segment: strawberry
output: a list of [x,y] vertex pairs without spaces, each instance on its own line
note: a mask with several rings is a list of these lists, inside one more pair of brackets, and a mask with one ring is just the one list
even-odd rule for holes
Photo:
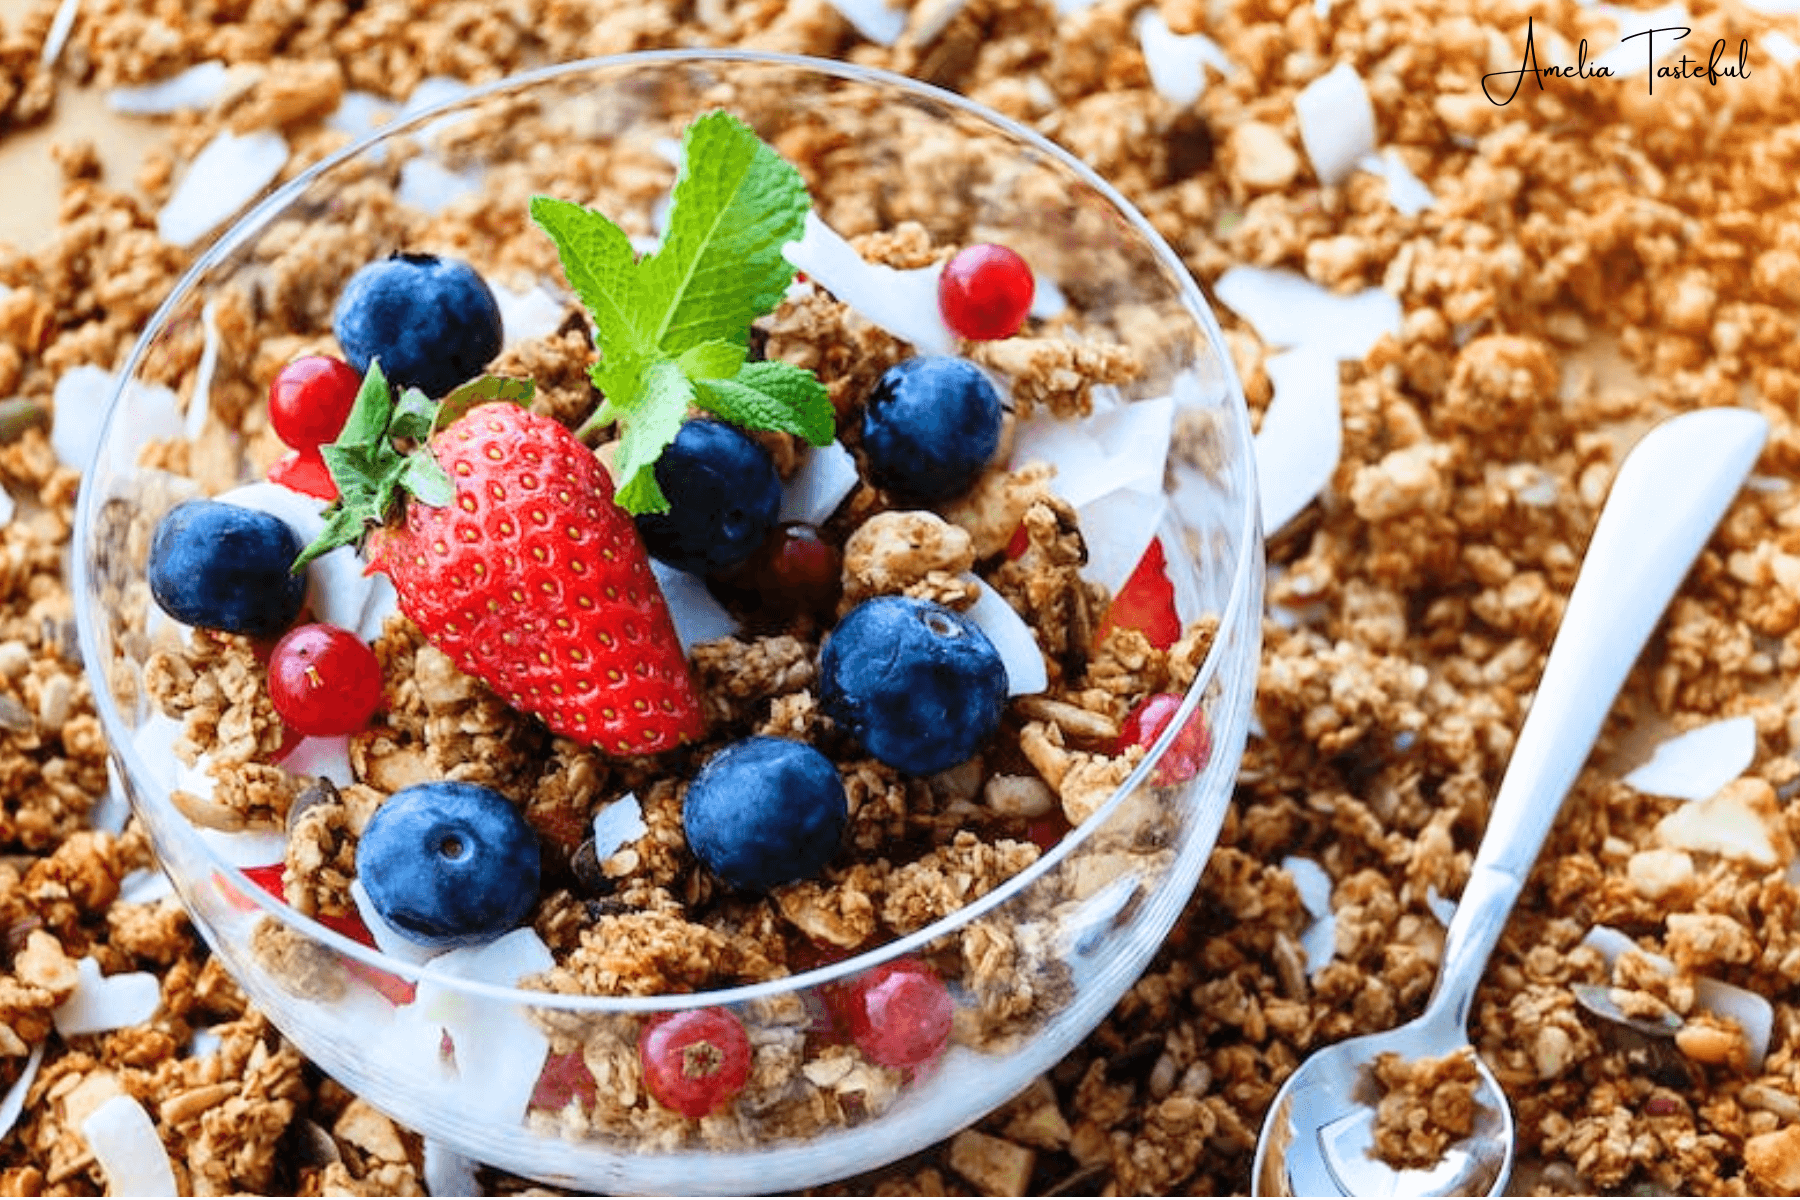
[[[409,389],[395,410],[391,400],[370,399],[371,412],[354,411],[338,444],[324,449],[343,499],[308,556],[355,537],[405,488],[401,514],[366,535],[368,569],[390,575],[402,610],[461,671],[480,679],[516,708],[539,717],[552,731],[620,755],[658,753],[703,733],[702,711],[682,647],[631,517],[614,503],[611,479],[596,457],[561,424],[502,399],[476,404],[433,434],[429,428],[442,417],[422,395]],[[424,449],[403,456],[390,445],[395,436],[427,441]],[[364,392],[388,392],[378,365],[372,366]],[[515,400],[521,394],[497,380],[493,393]]]
[[1167,573],[1165,556],[1160,540],[1153,538],[1131,575],[1110,604],[1102,620],[1096,639],[1102,639],[1115,627],[1136,629],[1144,633],[1152,645],[1166,650],[1181,638],[1182,626],[1176,611],[1174,590]]

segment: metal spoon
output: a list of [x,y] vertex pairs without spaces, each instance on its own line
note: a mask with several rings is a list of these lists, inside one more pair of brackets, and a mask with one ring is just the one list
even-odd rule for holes
[[[1488,829],[1448,930],[1438,982],[1422,1016],[1395,1030],[1351,1039],[1317,1052],[1300,1065],[1279,1091],[1265,1122],[1253,1166],[1252,1193],[1261,1196],[1405,1196],[1500,1195],[1507,1183],[1514,1158],[1515,1129],[1507,1098],[1492,1073],[1474,1052],[1466,1029],[1476,985],[1563,801],[1589,753],[1621,684],[1683,578],[1751,469],[1767,436],[1767,422],[1745,409],[1709,409],[1678,416],[1657,426],[1630,451],[1612,486],[1490,816]],[[1475,1126],[1431,1169],[1395,1169],[1372,1154],[1378,1090],[1371,1068],[1379,1055],[1392,1052],[1409,1061],[1442,1058],[1460,1052],[1469,1054],[1478,1071]]]

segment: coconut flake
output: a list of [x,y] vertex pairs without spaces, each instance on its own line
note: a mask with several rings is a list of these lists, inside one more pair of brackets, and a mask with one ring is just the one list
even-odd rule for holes
[[0,1100],[0,1138],[6,1137],[15,1125],[23,1110],[27,1094],[35,1080],[44,1055],[46,1043],[40,1042],[33,1047],[19,1076]]
[[907,11],[890,7],[881,0],[829,0],[830,4],[867,40],[885,46],[893,46],[904,30],[907,19]]
[[807,446],[796,473],[784,484],[779,519],[784,522],[797,521],[817,526],[824,523],[858,484],[859,477],[854,457],[839,441],[834,440],[824,447]]
[[1712,796],[1749,769],[1756,753],[1756,733],[1754,717],[1744,716],[1711,723],[1663,741],[1656,747],[1650,760],[1626,775],[1623,782],[1636,790],[1652,795],[1698,801]]
[[324,777],[339,787],[347,787],[357,781],[351,764],[348,735],[304,737],[279,761],[279,765],[293,776]]
[[216,300],[209,298],[202,308],[201,319],[203,334],[202,352],[195,372],[193,389],[188,402],[184,424],[184,436],[189,442],[198,440],[203,433],[210,411],[210,387],[217,364],[221,340],[216,318]]
[[1032,300],[1028,312],[1032,318],[1040,320],[1052,320],[1064,314],[1068,308],[1066,296],[1055,282],[1039,275],[1034,280],[1034,288]]
[[194,1027],[187,1052],[189,1058],[200,1059],[216,1053],[223,1047],[223,1039],[211,1027]]
[[[1597,74],[1603,68],[1615,76],[1626,77],[1647,73],[1652,62],[1662,62],[1674,54],[1682,39],[1672,35],[1674,28],[1691,27],[1693,22],[1685,6],[1678,0],[1653,10],[1641,11],[1610,4],[1595,5],[1594,11],[1613,20],[1617,26],[1617,43],[1596,59],[1588,73]],[[1796,4],[1796,0],[1761,0],[1762,3]]]
[[409,938],[386,921],[370,898],[359,877],[350,883],[350,893],[359,915],[368,929],[377,949],[391,958],[413,965],[419,965],[438,957],[444,952],[439,948],[425,946]]
[[1271,534],[1283,527],[1330,484],[1341,456],[1342,436],[1337,363],[1330,355],[1308,347],[1273,356],[1264,363],[1274,391],[1254,440],[1263,529]]
[[224,862],[240,869],[262,866],[284,860],[287,846],[286,834],[282,831],[263,830],[232,832],[196,826],[195,831],[203,842]]
[[47,71],[55,65],[61,54],[72,31],[79,7],[79,0],[62,0],[53,18],[40,53],[40,67]]
[[1374,111],[1363,79],[1349,63],[1342,63],[1311,82],[1296,96],[1294,103],[1304,147],[1320,182],[1329,186],[1344,182],[1361,158],[1375,150],[1376,141]]
[[496,284],[491,286],[500,312],[506,347],[510,347],[520,342],[545,337],[555,332],[561,325],[568,311],[564,303],[541,284],[535,284],[520,293]]
[[136,905],[151,904],[174,894],[173,886],[166,873],[159,868],[140,868],[129,873],[121,879],[117,898],[119,903]]
[[206,109],[224,94],[228,78],[227,64],[219,60],[208,60],[194,65],[172,77],[149,85],[116,87],[108,92],[106,100],[110,109],[123,114],[144,116],[169,115],[185,110]]
[[809,210],[802,239],[785,244],[782,253],[791,264],[867,320],[924,353],[949,354],[957,342],[941,316],[936,292],[941,264],[909,271],[866,262],[850,243]]
[[478,192],[482,185],[484,172],[476,169],[453,170],[431,156],[421,156],[409,160],[402,165],[396,195],[400,202],[429,215],[438,214],[460,199]]
[[1088,550],[1088,561],[1079,569],[1082,578],[1106,587],[1111,594],[1118,595],[1154,539],[1169,509],[1169,499],[1161,493],[1150,494],[1128,489],[1117,489],[1083,505],[1076,511]]
[[106,1178],[108,1193],[117,1196],[179,1196],[172,1164],[164,1145],[143,1105],[126,1093],[118,1093],[96,1108],[81,1124],[82,1134]]
[[116,756],[109,755],[107,759],[108,787],[90,809],[87,818],[87,823],[91,829],[116,835],[122,833],[131,813],[130,805],[117,772]]
[[[58,379],[53,394],[51,442],[60,462],[86,472],[91,467],[99,441],[103,419],[119,380],[119,375],[89,363],[68,368]],[[113,466],[121,472],[132,470],[136,445],[153,438],[175,439],[182,434],[179,400],[167,386],[127,382],[125,404],[130,404],[134,436],[140,440],[129,447],[118,443]]]
[[1221,276],[1215,288],[1218,299],[1252,326],[1265,345],[1278,348],[1305,346],[1345,360],[1360,361],[1383,334],[1399,335],[1402,317],[1399,300],[1379,288],[1368,288],[1349,296],[1337,295],[1292,270],[1235,265]]
[[1673,849],[1716,854],[1766,870],[1781,865],[1786,841],[1782,817],[1772,789],[1762,779],[1740,778],[1704,799],[1687,803],[1665,815],[1653,829],[1658,844]]
[[1386,184],[1389,203],[1403,216],[1414,216],[1435,204],[1435,197],[1426,185],[1412,172],[1396,149],[1389,147],[1378,153],[1365,154],[1357,162],[1355,167],[1382,178]]
[[701,578],[652,558],[649,564],[665,599],[684,653],[691,653],[693,645],[734,635],[742,626],[712,595]]
[[476,1174],[477,1163],[456,1152],[437,1139],[426,1136],[423,1140],[423,1174],[427,1192],[430,1196],[485,1196]]
[[156,976],[145,972],[132,972],[103,976],[99,963],[90,955],[76,962],[79,980],[70,997],[53,1011],[53,1020],[58,1033],[65,1037],[111,1031],[137,1025],[152,1018],[160,1005],[160,986]]
[[965,573],[961,578],[975,584],[979,593],[976,603],[964,613],[988,638],[999,654],[1006,670],[1009,696],[1042,693],[1048,686],[1047,670],[1042,652],[1030,627],[996,590],[972,573]]
[[158,216],[158,232],[163,241],[178,247],[190,247],[239,211],[277,178],[289,159],[289,146],[279,134],[266,130],[240,135],[222,130],[198,153]]
[[[1762,35],[1759,44],[1766,54],[1780,66],[1790,67],[1800,62],[1800,44],[1780,30],[1772,30]],[[1800,0],[1788,0],[1786,1],[1800,7]],[[1753,7],[1758,7],[1756,0],[1749,0]]]
[[1232,73],[1233,64],[1219,44],[1202,34],[1179,35],[1172,32],[1157,7],[1140,9],[1134,21],[1134,29],[1155,90],[1176,107],[1185,108],[1194,104],[1204,92],[1207,66],[1212,66],[1223,75]]
[[646,834],[649,829],[643,818],[641,804],[633,793],[628,792],[614,801],[600,807],[592,818],[592,834],[596,859],[603,861]]
[[[451,1042],[457,1072],[450,1099],[472,1120],[511,1124],[522,1121],[549,1052],[549,1039],[529,1021],[524,1011],[516,1004],[478,996],[421,979],[415,1006],[421,1016],[438,1021]],[[516,930],[484,946],[449,951],[433,961],[433,968],[456,976],[502,986],[515,986],[521,979],[550,970],[554,961],[547,947],[531,928]]]
[[1330,877],[1315,860],[1298,856],[1287,856],[1280,864],[1293,880],[1303,908],[1314,920],[1298,939],[1306,957],[1308,976],[1314,976],[1330,962],[1335,954],[1336,917],[1330,902],[1332,887]]
[[[1698,1007],[1714,1015],[1735,1021],[1743,1032],[1750,1052],[1750,1068],[1753,1073],[1761,1070],[1771,1039],[1774,1014],[1769,1001],[1763,996],[1710,977],[1696,977],[1694,996]],[[1610,971],[1619,955],[1632,950],[1663,975],[1673,975],[1677,968],[1669,958],[1643,950],[1631,937],[1616,929],[1597,924],[1582,938],[1582,944],[1600,953]]]

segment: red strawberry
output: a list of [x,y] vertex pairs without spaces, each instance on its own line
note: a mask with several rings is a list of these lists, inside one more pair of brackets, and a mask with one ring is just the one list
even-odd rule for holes
[[[498,400],[474,407],[429,438],[427,452],[380,467],[382,482],[345,478],[338,454],[332,468],[346,503],[308,553],[361,531],[357,501],[373,515],[383,494],[402,486],[410,490],[401,518],[369,533],[366,550],[370,570],[387,573],[395,584],[401,609],[461,670],[482,680],[515,707],[538,716],[553,731],[623,756],[657,753],[703,733],[703,713],[673,622],[630,516],[614,503],[611,479],[596,457],[560,423]],[[351,416],[346,437],[377,427],[383,433],[362,457],[373,460],[387,443],[389,425],[409,420],[404,397],[399,415]]]

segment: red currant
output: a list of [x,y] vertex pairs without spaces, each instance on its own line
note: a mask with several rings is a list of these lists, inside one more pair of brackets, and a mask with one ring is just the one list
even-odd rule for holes
[[360,374],[345,362],[326,355],[312,355],[299,358],[283,367],[269,386],[269,414],[271,426],[284,443],[297,450],[310,450],[336,439],[352,408],[361,383]]
[[904,1070],[925,1066],[941,1054],[949,1041],[955,1006],[945,984],[921,960],[903,958],[885,963],[848,982],[835,994],[835,1006],[854,1043],[869,1060],[879,1065]]
[[740,1020],[726,1008],[714,1007],[656,1015],[645,1024],[638,1045],[646,1086],[651,1096],[665,1107],[692,1119],[701,1118],[727,1102],[741,1090],[749,1078],[752,1054],[748,1036]]
[[268,666],[269,695],[277,713],[286,724],[306,736],[331,736],[353,733],[364,728],[384,699],[381,667],[371,648],[352,632],[325,623],[297,626],[282,637],[271,653]]
[[1046,814],[1030,819],[1026,826],[1026,837],[1044,853],[1050,853],[1072,829],[1064,811],[1059,807]]
[[1181,636],[1181,623],[1176,611],[1173,587],[1166,572],[1166,561],[1160,539],[1153,538],[1143,557],[1110,605],[1101,623],[1098,637],[1103,639],[1115,626],[1139,630],[1159,649],[1169,649]]
[[270,466],[267,474],[269,481],[321,500],[332,501],[338,500],[338,489],[317,447],[304,450],[292,450]]
[[783,620],[804,612],[826,620],[835,613],[842,589],[842,559],[839,550],[821,538],[815,526],[798,522],[779,524],[745,563],[717,582],[727,601],[760,619]]
[[[1170,786],[1192,779],[1204,769],[1210,757],[1211,745],[1210,732],[1202,712],[1197,709],[1151,772],[1150,782],[1159,786]],[[1182,696],[1166,693],[1153,693],[1143,698],[1130,712],[1121,726],[1119,750],[1135,745],[1149,747],[1158,739],[1174,717],[1182,702]]]
[[939,281],[939,304],[944,321],[958,336],[973,340],[994,340],[1010,337],[1020,329],[1029,311],[1036,286],[1030,269],[1023,259],[1009,248],[994,244],[975,244],[958,251],[946,264]]

